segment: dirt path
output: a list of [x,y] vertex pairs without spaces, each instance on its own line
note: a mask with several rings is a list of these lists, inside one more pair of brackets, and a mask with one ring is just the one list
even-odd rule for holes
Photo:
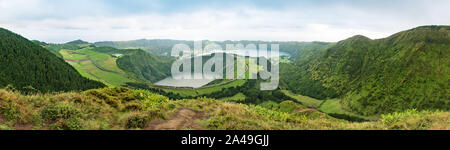
[[180,108],[175,114],[171,115],[169,120],[154,120],[150,121],[149,125],[144,129],[147,130],[182,130],[186,129],[203,130],[205,129],[195,120],[199,119],[201,120],[206,119],[208,118],[201,113],[199,113],[187,108]]

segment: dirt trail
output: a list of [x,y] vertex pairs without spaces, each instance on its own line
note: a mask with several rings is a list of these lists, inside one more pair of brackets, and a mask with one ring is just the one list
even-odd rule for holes
[[204,128],[195,120],[199,119],[201,120],[206,119],[208,118],[201,113],[199,113],[187,108],[180,108],[175,114],[171,115],[169,120],[154,120],[150,121],[149,125],[144,129],[147,130],[180,130],[189,129],[200,130],[204,130]]

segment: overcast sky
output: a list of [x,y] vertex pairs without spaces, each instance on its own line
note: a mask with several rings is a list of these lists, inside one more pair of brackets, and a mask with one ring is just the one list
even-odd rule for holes
[[115,41],[122,40],[148,39],[217,40],[254,40],[277,41],[326,41],[333,42],[345,39],[351,36],[361,34],[373,39],[385,37],[397,32],[423,25],[450,25],[450,0],[363,0],[359,1],[351,0],[312,0],[308,1],[292,0],[285,1],[281,0],[223,0],[219,1],[201,0],[187,0],[183,1],[167,0],[13,0],[0,0],[0,27],[5,28],[29,38],[47,42],[58,43],[81,39],[91,42],[111,40]]

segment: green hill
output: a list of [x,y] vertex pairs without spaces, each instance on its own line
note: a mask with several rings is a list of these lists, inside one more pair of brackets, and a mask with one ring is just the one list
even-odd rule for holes
[[38,91],[45,92],[60,91],[85,90],[95,88],[99,88],[104,86],[102,83],[90,80],[83,77],[71,66],[47,50],[20,36],[0,27],[0,87],[4,87],[8,85],[11,85],[18,90],[26,92],[33,92]]
[[133,52],[123,56],[117,59],[117,63],[118,67],[122,69],[126,72],[139,79],[145,81],[155,82],[163,79],[170,76],[171,72],[170,68],[174,60],[166,58],[159,57],[149,53],[142,50],[137,50]]
[[[0,89],[0,99],[6,99],[0,103],[0,130],[28,129],[53,130],[121,130],[125,129],[132,130],[136,129],[151,130],[184,130],[188,129],[203,130],[331,130],[386,130],[390,129],[397,130],[450,130],[448,120],[450,113],[439,111],[418,111],[413,109],[404,112],[382,115],[379,120],[367,122],[352,122],[335,118],[314,109],[306,108],[291,101],[285,101],[276,106],[270,108],[254,105],[237,104],[232,102],[225,102],[213,99],[204,98],[179,100],[178,101],[170,100],[164,96],[143,90],[133,90],[126,88],[117,87],[91,90],[83,92],[74,92],[39,95],[24,95],[6,90]],[[183,121],[178,121],[181,117]]]
[[134,79],[129,77],[126,73],[117,66],[116,62],[117,58],[110,54],[101,52],[104,49],[100,47],[91,47],[87,46],[83,48],[76,50],[66,50],[64,49],[59,51],[65,60],[67,62],[75,68],[81,75],[90,79],[96,80],[104,83],[109,86],[119,86],[124,83],[134,81]]
[[415,108],[420,110],[427,109],[440,109],[447,110],[450,108],[449,81],[449,69],[450,35],[449,26],[425,26],[398,33],[383,39],[372,40],[363,36],[355,36],[337,43],[333,46],[329,48],[320,50],[316,56],[310,61],[306,63],[298,63],[292,66],[285,66],[284,70],[290,74],[285,80],[291,80],[290,87],[296,92],[308,96],[325,99],[326,98],[341,97],[344,105],[353,110],[362,114],[376,114],[399,111]]
[[148,53],[140,49],[118,49],[106,46],[98,46],[86,44],[83,41],[78,40],[63,44],[55,44],[41,45],[46,48],[51,52],[60,55],[81,74],[85,77],[105,83],[106,85],[119,86],[127,82],[153,82],[164,79],[170,75],[171,64],[173,60],[169,58],[161,57]]
[[82,40],[75,40],[73,41],[65,43],[68,44],[88,44],[90,43]]

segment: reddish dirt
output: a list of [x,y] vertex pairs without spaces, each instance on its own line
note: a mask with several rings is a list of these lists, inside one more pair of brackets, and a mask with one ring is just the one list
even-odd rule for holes
[[186,108],[180,108],[175,114],[171,115],[169,120],[154,120],[150,121],[149,125],[144,129],[147,130],[182,130],[187,129],[200,130],[204,130],[204,128],[195,120],[199,119],[201,120],[206,119],[208,119],[202,113],[196,112],[190,109]]

